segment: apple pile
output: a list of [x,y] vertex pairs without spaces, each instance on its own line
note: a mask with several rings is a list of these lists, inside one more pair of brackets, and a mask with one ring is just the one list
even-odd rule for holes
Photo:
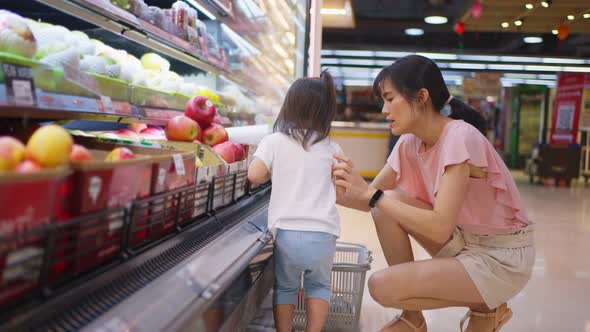
[[229,141],[227,132],[221,124],[221,119],[217,113],[217,109],[212,101],[203,96],[197,96],[189,100],[185,107],[185,116],[197,122],[202,129],[202,134],[196,139],[199,141],[213,147],[214,151],[222,157],[226,162],[231,163],[243,160],[246,155],[245,150],[242,145]]
[[47,125],[36,130],[25,145],[17,139],[9,136],[0,137],[0,173],[14,171],[21,173],[27,173],[36,172],[46,168],[54,168],[69,162],[73,144],[73,140],[69,133],[61,127],[56,125]]

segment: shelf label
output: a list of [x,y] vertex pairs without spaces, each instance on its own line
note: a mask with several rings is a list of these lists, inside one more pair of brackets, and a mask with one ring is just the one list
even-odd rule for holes
[[176,172],[179,176],[183,176],[187,173],[185,171],[184,162],[182,156],[179,154],[174,154],[173,157]]
[[100,97],[104,112],[111,114],[115,114],[112,101],[110,97],[106,96],[102,96]]
[[4,63],[2,68],[4,72],[7,89],[7,94],[9,103],[21,106],[33,106],[36,104],[35,89],[33,80],[32,69],[28,67]]
[[64,74],[64,78],[72,83],[93,93],[98,96],[100,96],[97,80],[93,77],[83,72],[76,68],[67,65],[63,65]]

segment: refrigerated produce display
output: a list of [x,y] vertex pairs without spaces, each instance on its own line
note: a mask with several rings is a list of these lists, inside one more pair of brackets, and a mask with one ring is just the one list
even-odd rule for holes
[[246,170],[260,137],[268,132],[290,83],[305,71],[309,0],[206,1],[100,0],[30,0],[3,2],[0,12],[0,263],[0,330],[76,331],[81,330],[122,331],[194,330],[199,331],[235,331],[246,327],[272,286],[272,237],[267,228],[267,210],[271,183],[255,186],[247,182]]

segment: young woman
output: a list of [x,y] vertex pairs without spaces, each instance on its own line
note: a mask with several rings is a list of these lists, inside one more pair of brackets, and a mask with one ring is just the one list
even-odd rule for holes
[[[440,71],[434,62],[422,56],[412,55],[400,59],[380,72],[374,83],[374,92],[384,100],[383,112],[391,124],[392,133],[401,137],[389,157],[387,163],[370,185],[356,171],[351,160],[345,156],[337,156],[338,162],[333,168],[337,186],[338,204],[371,212],[389,268],[374,273],[369,280],[369,289],[373,298],[384,306],[402,309],[402,314],[384,327],[382,331],[427,331],[426,323],[421,310],[449,307],[466,307],[470,310],[460,325],[463,331],[465,320],[470,319],[466,331],[476,332],[497,331],[513,316],[506,302],[520,292],[529,280],[534,262],[533,226],[526,216],[517,188],[507,167],[483,134],[485,122],[481,115],[449,94]],[[415,262],[408,237],[411,236],[432,255],[433,259]],[[439,113],[446,103],[453,109],[449,118]]]

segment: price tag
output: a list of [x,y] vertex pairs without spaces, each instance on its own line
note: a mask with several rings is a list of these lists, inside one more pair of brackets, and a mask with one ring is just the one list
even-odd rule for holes
[[111,114],[115,114],[113,104],[111,98],[107,96],[101,96],[101,98],[100,98],[105,112]]
[[182,156],[179,154],[174,154],[173,157],[176,173],[181,176],[185,175],[186,173],[185,174],[184,162]]
[[3,68],[7,89],[8,99],[9,103],[22,106],[34,106],[36,103],[35,90],[32,73],[32,69],[29,67],[14,65],[4,63]]
[[67,65],[63,65],[64,74],[64,78],[72,83],[93,93],[100,96],[97,80],[93,77],[81,71],[77,68]]

